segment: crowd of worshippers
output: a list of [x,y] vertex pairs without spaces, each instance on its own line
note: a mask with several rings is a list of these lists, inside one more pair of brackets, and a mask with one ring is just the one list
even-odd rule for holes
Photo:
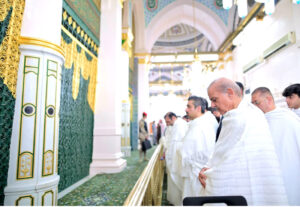
[[208,95],[211,102],[210,108],[206,99],[196,96],[189,96],[186,109],[187,118],[188,122],[181,118],[177,117],[175,113],[169,111],[165,116],[166,128],[163,140],[167,174],[167,200],[174,205],[182,205],[182,201],[186,197],[211,196],[225,196],[240,195],[246,198],[248,205],[300,205],[300,98],[300,84],[294,84],[286,88],[282,94],[286,99],[287,104],[290,109],[276,107],[272,94],[268,88],[260,87],[254,90],[251,95],[251,103],[243,98],[243,89],[235,82],[225,78],[221,78],[212,82],[207,89]]

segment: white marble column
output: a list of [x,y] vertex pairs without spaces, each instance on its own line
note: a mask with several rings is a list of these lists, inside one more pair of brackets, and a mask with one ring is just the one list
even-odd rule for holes
[[121,83],[122,103],[122,126],[121,145],[121,149],[125,157],[129,157],[131,155],[130,134],[130,111],[129,88],[129,59],[132,55],[132,47],[133,35],[131,31],[131,23],[130,25],[131,19],[131,12],[132,14],[131,8],[129,5],[129,1],[125,1],[123,5],[122,29],[122,65],[121,67],[122,71],[121,75],[122,79]]
[[126,160],[122,159],[121,146],[121,113],[122,105],[120,85],[121,78],[121,36],[122,32],[121,17],[121,5],[119,0],[103,0],[101,3],[101,25],[99,61],[99,67],[97,76],[96,97],[94,127],[93,160],[90,166],[90,175],[93,175],[101,173],[116,173],[122,171],[126,166]]
[[62,9],[62,0],[58,0],[54,1],[50,0],[32,0],[27,2],[26,0],[20,42],[20,61],[18,75],[16,100],[10,151],[10,156],[7,186],[5,188],[5,199],[4,204],[9,206],[26,205],[50,206],[51,205],[57,205],[57,196],[59,177],[57,173],[58,136],[59,128],[59,111],[60,95],[61,67],[64,61],[63,51],[60,46]]
[[121,150],[125,157],[130,157],[131,155],[130,135],[130,105],[129,100],[125,101],[124,99],[122,102],[122,125],[121,142]]
[[148,56],[146,55],[144,56],[138,56],[139,60],[138,58],[138,119],[139,121],[142,117],[142,113],[144,112],[149,113],[150,106],[149,89],[149,72],[147,63],[148,61]]
[[[124,156],[128,157],[131,155],[130,136],[130,111],[129,90],[129,56],[128,52],[123,49],[121,53],[122,60],[121,63],[121,86],[120,91],[121,89],[122,109],[122,117],[121,124],[122,128],[121,139],[121,150],[124,155]],[[122,45],[127,44],[126,42]]]

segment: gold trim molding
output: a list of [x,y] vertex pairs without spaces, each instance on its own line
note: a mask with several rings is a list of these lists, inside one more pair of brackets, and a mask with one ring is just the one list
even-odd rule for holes
[[138,63],[141,64],[146,64],[150,63],[150,61],[151,55],[146,53],[143,54],[145,55],[139,55],[135,54],[135,57],[138,58]]
[[138,61],[139,64],[147,64],[146,58],[139,58]]
[[15,205],[18,206],[19,206],[19,202],[23,199],[27,199],[26,198],[30,199],[31,205],[32,207],[34,204],[34,197],[31,195],[24,195],[26,196],[22,196],[18,198],[15,202]]
[[21,44],[30,45],[34,45],[48,48],[54,50],[58,52],[64,57],[65,57],[65,55],[64,50],[60,46],[45,40],[40,39],[36,38],[26,37],[21,36],[19,40],[20,45]]
[[134,56],[136,57],[140,57],[151,56],[151,54],[149,53],[135,53]]
[[132,42],[134,38],[134,37],[130,28],[128,29],[127,30],[127,31],[122,33],[122,40],[124,40],[124,44],[123,42],[122,47],[126,52],[127,50],[127,52],[130,58],[132,55]]
[[122,9],[123,7],[123,3],[126,1],[124,0],[119,0],[119,2]]
[[97,58],[99,57],[94,54],[89,50],[88,49],[86,46],[81,43],[78,39],[74,37],[74,35],[67,30],[63,25],[61,28],[63,32],[65,32],[71,39],[72,37],[72,40],[76,42],[76,45],[77,43],[80,47],[85,48],[85,52],[86,52],[93,57]]

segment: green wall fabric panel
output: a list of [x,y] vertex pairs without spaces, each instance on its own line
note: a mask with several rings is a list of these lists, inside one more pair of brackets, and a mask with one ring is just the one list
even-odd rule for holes
[[64,0],[63,3],[63,7],[75,20],[85,31],[92,39],[99,47],[100,31],[100,19],[101,15],[99,10],[98,9],[92,1],[84,0],[79,1],[77,0]]
[[72,94],[72,79],[74,67],[73,64],[71,69],[62,68],[61,96],[60,105],[59,141],[58,170],[58,174],[60,175],[59,192],[65,189],[85,177],[89,175],[89,166],[92,161],[93,139],[93,135],[94,115],[87,101],[87,96],[89,80],[84,80],[82,76],[80,78],[80,83],[78,96],[76,100],[73,99]]
[[7,87],[3,82],[3,78],[0,78],[0,205],[4,205],[4,188],[7,184],[7,179],[9,163],[10,147],[12,130],[14,111],[15,103],[15,99]]
[[3,21],[0,21],[0,44],[2,44],[4,38],[5,38],[7,31],[9,23],[11,17],[12,11],[13,10],[12,7],[11,8],[7,15]]
[[[0,76],[0,205],[4,205],[4,188],[7,184],[7,179],[9,163],[10,147],[12,130],[14,111],[15,103],[15,99],[10,91],[4,83],[3,79]],[[6,35],[12,12],[12,6],[4,20],[0,22],[0,45],[1,45]]]

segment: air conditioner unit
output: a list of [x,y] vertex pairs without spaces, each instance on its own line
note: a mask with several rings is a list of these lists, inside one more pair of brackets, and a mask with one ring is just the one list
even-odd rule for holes
[[260,57],[258,57],[252,60],[247,64],[243,67],[243,73],[246,73],[247,72],[262,62],[262,58]]
[[295,32],[290,32],[283,37],[270,46],[265,50],[264,50],[263,54],[263,58],[265,59],[269,57],[277,52],[281,49],[291,44],[296,42]]

